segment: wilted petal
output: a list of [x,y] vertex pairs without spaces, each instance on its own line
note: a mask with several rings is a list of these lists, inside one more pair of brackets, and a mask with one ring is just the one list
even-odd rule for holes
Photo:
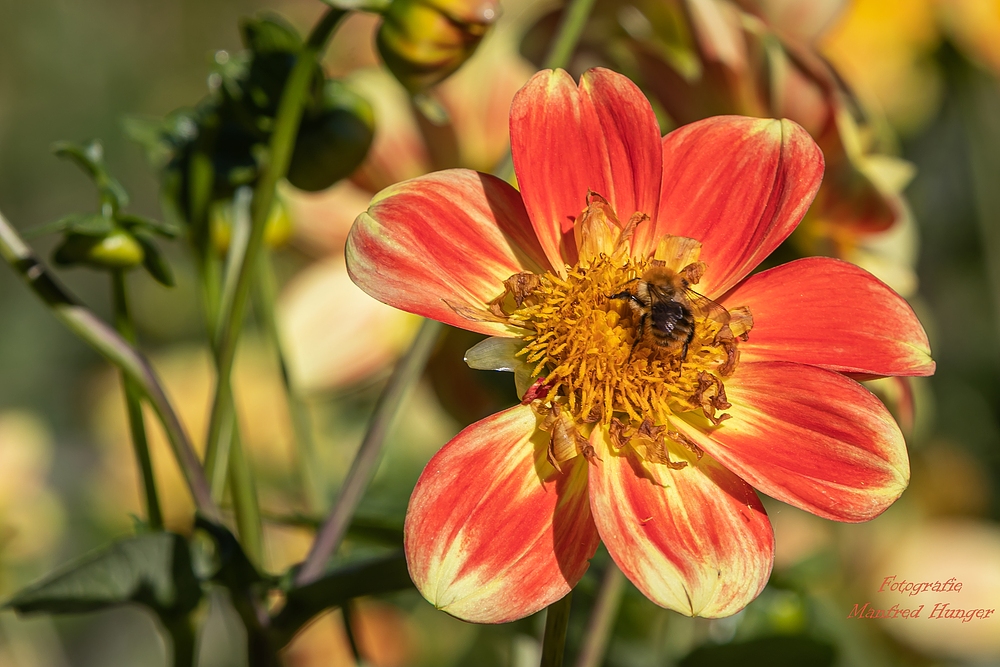
[[803,216],[819,187],[823,172],[823,156],[816,144],[803,129],[791,121],[720,116],[687,125],[663,137],[663,176],[660,205],[656,221],[657,237],[667,233],[696,239],[702,242],[702,259],[709,267],[698,289],[712,298],[719,295],[749,273],[789,235]]
[[930,356],[929,342],[922,326],[907,302],[874,276],[852,264],[831,258],[813,257],[791,262],[751,276],[722,299],[726,307],[749,306],[755,323],[746,342],[740,344],[741,360],[746,361],[789,361],[819,366],[840,372],[874,376],[921,376],[934,374],[935,364]]
[[854,523],[874,518],[899,497],[909,481],[909,464],[901,432],[884,405],[862,385],[838,373],[807,365],[783,362],[741,362],[724,386],[732,406],[724,411],[732,416],[711,430],[703,420],[697,428],[691,421],[677,420],[677,427],[713,457],[763,493],[826,518]]
[[472,171],[456,169],[438,172],[389,187],[374,197],[368,212],[360,216],[351,231],[346,247],[348,268],[353,280],[366,292],[384,303],[462,328],[494,335],[512,335],[509,325],[491,320],[486,304],[504,292],[503,281],[519,272],[540,273],[548,268],[516,190],[498,178]]
[[549,434],[536,430],[536,416],[529,406],[517,406],[467,427],[431,459],[421,476],[411,498],[405,523],[405,546],[410,575],[425,598],[440,609],[465,620],[482,623],[502,623],[529,615],[565,596],[584,574],[599,542],[587,499],[587,466],[582,457],[563,465],[564,474],[558,474],[544,459]]
[[627,447],[614,454],[602,429],[596,428],[591,439],[599,458],[590,469],[590,496],[593,515],[601,537],[618,566],[645,595],[658,604],[690,616],[719,617],[736,613],[760,593],[770,574],[775,540],[763,506],[752,488],[706,455],[699,462],[690,457],[688,466],[675,471],[662,464],[644,464]]
[[[622,220],[627,220],[636,211],[654,215],[659,195],[660,158],[658,125],[650,104],[636,86],[625,77],[599,67],[584,74],[578,87],[564,70],[545,70],[535,75],[515,97],[511,109],[511,150],[519,187],[532,222],[548,258],[554,267],[561,268],[560,244],[562,237],[586,206],[588,191],[594,191],[607,199]],[[576,258],[566,257],[568,264]]]

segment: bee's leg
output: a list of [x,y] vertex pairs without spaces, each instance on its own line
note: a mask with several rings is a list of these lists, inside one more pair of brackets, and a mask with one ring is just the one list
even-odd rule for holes
[[643,302],[634,293],[627,291],[623,291],[615,294],[609,295],[606,298],[614,300],[626,300],[640,307],[644,306]]
[[648,315],[644,313],[640,319],[638,330],[635,338],[631,347],[628,359],[630,361],[635,349],[644,336],[646,323],[648,318]]

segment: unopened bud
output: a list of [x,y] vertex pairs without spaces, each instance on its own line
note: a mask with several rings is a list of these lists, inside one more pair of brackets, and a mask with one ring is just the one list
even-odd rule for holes
[[339,81],[326,81],[321,109],[303,116],[286,179],[297,188],[312,192],[325,189],[351,174],[363,161],[372,142],[374,129],[374,113],[370,104]]
[[145,255],[142,247],[132,235],[121,229],[116,229],[107,234],[98,236],[75,233],[68,233],[53,254],[54,262],[63,265],[72,265],[83,264],[98,268],[113,269],[129,269],[139,265],[143,262]]
[[443,80],[462,65],[471,56],[491,25],[499,18],[500,8],[497,0],[394,0],[384,14],[384,19],[377,36],[377,45],[385,64],[398,80],[413,94]]

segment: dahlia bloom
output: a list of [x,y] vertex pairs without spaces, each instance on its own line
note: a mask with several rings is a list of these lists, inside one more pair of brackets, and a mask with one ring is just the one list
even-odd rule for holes
[[653,602],[685,614],[719,618],[737,612],[760,592],[770,575],[774,542],[770,523],[754,489],[823,517],[852,522],[872,519],[897,499],[908,482],[909,467],[902,435],[884,406],[854,378],[930,374],[934,369],[925,332],[904,300],[864,270],[832,258],[806,258],[746,277],[795,228],[819,188],[824,158],[808,134],[791,121],[714,116],[661,137],[652,107],[632,82],[608,69],[585,72],[578,86],[564,70],[536,74],[514,98],[509,129],[519,191],[498,178],[468,170],[447,170],[400,183],[380,192],[352,228],[346,248],[349,273],[363,290],[392,306],[492,336],[468,352],[470,366],[515,371],[523,396],[520,404],[467,427],[431,459],[413,491],[405,523],[405,547],[410,573],[420,592],[438,608],[468,621],[498,623],[528,616],[567,594],[580,579],[601,540],[626,576]]

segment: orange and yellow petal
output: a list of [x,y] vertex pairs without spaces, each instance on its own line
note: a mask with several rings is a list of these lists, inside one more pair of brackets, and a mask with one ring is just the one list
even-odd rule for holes
[[[563,257],[560,251],[562,238],[586,206],[588,192],[593,191],[605,197],[623,221],[637,211],[654,216],[659,194],[660,158],[658,125],[650,104],[635,85],[625,77],[600,67],[584,73],[578,86],[564,70],[545,70],[535,75],[515,96],[511,109],[510,129],[512,157],[519,187],[540,242],[553,266],[560,268],[564,262],[574,264],[576,257]],[[574,246],[571,242],[563,247],[571,253]]]
[[721,617],[734,614],[756,597],[764,587],[772,570],[774,535],[762,504],[752,488],[707,455],[677,471],[660,464],[643,463],[627,446],[616,453],[609,445],[606,432],[597,427],[591,437],[598,459],[591,464],[589,485],[592,511],[601,537],[618,566],[648,598],[662,606],[690,616]]
[[463,328],[492,335],[514,335],[509,327],[487,311],[488,302],[503,293],[503,281],[518,272],[540,273],[549,267],[535,237],[516,189],[496,177],[469,170],[455,169],[431,174],[389,187],[375,196],[368,211],[359,217],[349,235],[346,248],[348,270],[355,283],[373,297],[392,306]]
[[746,361],[788,361],[817,366],[840,372],[868,376],[924,376],[933,374],[935,367],[926,333],[907,302],[874,276],[852,264],[831,258],[811,257],[788,263],[752,276],[725,296],[723,303],[749,307],[755,322],[748,340],[740,344],[741,360]]
[[794,230],[814,198],[822,179],[824,164],[821,151],[805,130],[790,120],[757,119],[734,116],[718,116],[687,125],[663,137],[663,172],[659,211],[655,218],[657,237],[667,234],[697,239],[702,243],[701,259],[707,263],[707,269],[698,290],[713,298],[719,296],[748,274]]
[[878,515],[900,496],[909,481],[909,464],[902,434],[885,406],[864,387],[844,375],[814,366],[784,362],[740,362],[734,375],[726,380],[725,389],[732,406],[724,411],[732,416],[714,428],[679,419],[675,425],[714,458],[763,493],[825,518],[847,522],[867,521]]
[[503,623],[529,615],[564,597],[583,576],[599,542],[587,495],[587,464],[582,458],[564,466],[561,475],[546,461],[547,434],[536,431],[536,416],[529,406],[517,406],[480,421],[465,429],[431,459],[418,481],[410,501],[405,524],[405,549],[410,574],[419,591],[436,607],[458,618],[477,623]]

